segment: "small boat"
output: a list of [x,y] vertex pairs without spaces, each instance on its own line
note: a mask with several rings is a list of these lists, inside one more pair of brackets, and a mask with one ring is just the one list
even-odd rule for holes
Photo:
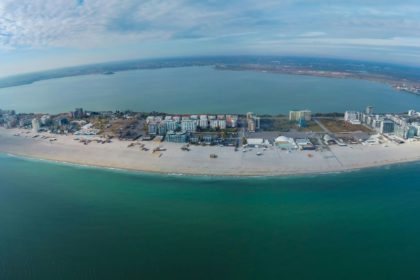
[[263,153],[261,152],[257,152],[256,155],[259,156],[263,155]]
[[214,158],[212,159],[219,157],[215,154],[210,154],[210,158]]

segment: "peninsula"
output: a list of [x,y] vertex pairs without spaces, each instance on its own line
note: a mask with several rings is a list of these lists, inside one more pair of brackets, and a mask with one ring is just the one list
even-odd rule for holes
[[413,110],[403,114],[374,115],[372,107],[368,106],[365,112],[348,111],[343,114],[313,114],[308,110],[291,111],[289,116],[261,116],[251,113],[244,115],[171,115],[155,112],[150,113],[122,112],[90,112],[79,108],[72,112],[55,115],[16,114],[12,111],[0,111],[0,152],[25,157],[101,167],[162,173],[230,176],[269,176],[339,172],[420,160],[420,114]]

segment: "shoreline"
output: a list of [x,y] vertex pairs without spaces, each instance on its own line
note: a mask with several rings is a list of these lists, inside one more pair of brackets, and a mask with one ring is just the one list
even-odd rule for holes
[[94,169],[113,172],[123,173],[128,173],[138,175],[158,175],[170,177],[180,177],[203,178],[237,179],[242,179],[253,178],[257,179],[288,178],[306,177],[321,176],[326,176],[336,174],[344,174],[390,167],[407,164],[413,164],[420,163],[420,159],[411,161],[403,161],[363,167],[339,171],[316,172],[312,173],[279,174],[263,175],[226,175],[189,173],[170,173],[158,171],[150,171],[134,169],[121,168],[97,165],[92,165],[58,160],[54,160],[9,153],[5,153],[0,151],[0,155],[17,159],[38,162],[44,162],[49,164],[53,164],[78,168]]
[[[151,150],[156,147],[162,146],[167,150],[156,153],[142,151],[134,147],[128,148],[129,141],[114,140],[111,144],[102,144],[92,143],[87,146],[74,141],[72,136],[53,135],[58,140],[52,143],[47,139],[33,138],[31,133],[19,136],[14,135],[22,131],[18,129],[8,129],[0,128],[0,153],[37,160],[44,160],[52,162],[118,170],[171,175],[230,177],[278,177],[327,174],[355,171],[370,168],[420,161],[420,142],[415,142],[398,145],[389,144],[385,147],[378,145],[373,146],[355,145],[344,147],[331,147],[331,151],[299,151],[287,152],[271,146],[262,156],[257,156],[254,151],[244,153],[240,151],[236,151],[231,147],[205,146],[191,146],[191,152],[180,150],[181,144],[169,143],[143,142]],[[218,158],[212,159],[208,156],[213,153],[218,154]]]
[[[301,76],[308,77],[313,77],[330,79],[353,80],[365,81],[385,85],[389,87],[397,93],[404,93],[411,94],[416,96],[420,96],[420,92],[413,92],[411,91],[398,89],[396,85],[405,82],[403,81],[392,78],[394,77],[381,77],[383,78],[366,76],[367,77],[358,76],[353,73],[340,72],[335,75],[332,73],[325,74],[326,71],[319,71],[309,72],[309,70],[283,71],[285,70],[262,68],[249,68],[241,66],[237,68],[231,67],[233,68],[225,67],[227,68],[219,67],[216,65],[213,69],[220,71],[249,71],[259,73],[269,73],[279,75]],[[414,82],[410,81],[409,84],[413,84],[420,85],[420,82]]]

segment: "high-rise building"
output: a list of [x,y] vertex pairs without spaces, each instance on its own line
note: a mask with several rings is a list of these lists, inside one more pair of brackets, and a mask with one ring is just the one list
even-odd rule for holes
[[372,115],[374,111],[374,107],[372,106],[367,106],[365,111],[366,115]]
[[256,123],[254,119],[252,118],[247,118],[247,128],[249,132],[255,132],[256,130]]
[[148,134],[151,135],[156,135],[158,132],[158,123],[153,121],[154,122],[150,122],[148,125]]
[[146,119],[146,123],[148,124],[155,121],[155,117],[153,116],[148,116]]
[[290,111],[289,114],[289,120],[292,121],[298,121],[301,119],[305,120],[306,121],[310,121],[312,117],[311,112],[310,110],[300,110],[298,111]]
[[157,130],[157,134],[163,136],[165,135],[167,131],[166,124],[164,122],[160,122],[158,125]]
[[416,113],[416,111],[414,110],[409,110],[408,112],[408,116],[414,116]]
[[[380,126],[381,128],[382,120],[380,119],[376,119],[376,118],[372,120],[372,122],[371,127],[377,131],[380,131]],[[395,123],[394,125],[394,131],[395,129]]]
[[344,120],[349,123],[354,125],[359,124],[361,124],[361,114],[360,112],[352,111],[346,111],[345,113]]
[[165,122],[164,120],[165,127],[166,125],[166,130],[169,131],[176,131],[178,127],[178,122],[171,120],[166,120]]
[[226,115],[226,123],[227,127],[233,128],[237,127],[238,117],[237,115]]
[[417,127],[410,125],[407,130],[406,137],[407,139],[414,138],[417,134]]
[[380,133],[384,134],[385,133],[393,133],[394,131],[394,122],[390,120],[383,120],[381,123],[380,129]]
[[197,128],[198,122],[195,120],[182,120],[181,123],[181,130],[184,132],[195,132]]
[[251,112],[249,112],[247,113],[247,117],[248,131],[250,132],[254,132],[258,129],[260,128],[260,118],[255,115]]
[[255,120],[255,125],[257,130],[260,129],[260,117],[256,117],[254,118]]
[[37,133],[38,131],[39,133],[40,127],[40,121],[38,119],[34,118],[33,120],[32,118],[32,128],[33,132]]
[[395,135],[403,139],[407,139],[412,138],[416,135],[417,131],[417,129],[415,126],[403,125],[395,125]]
[[212,129],[216,129],[219,128],[219,121],[217,119],[214,119],[210,120],[210,126]]
[[218,127],[223,130],[226,129],[226,120],[218,120]]
[[207,115],[201,115],[199,120],[199,124],[198,124],[200,128],[205,129],[207,129],[209,125],[208,120],[208,119]]
[[412,125],[416,130],[416,136],[420,136],[420,123],[412,123]]

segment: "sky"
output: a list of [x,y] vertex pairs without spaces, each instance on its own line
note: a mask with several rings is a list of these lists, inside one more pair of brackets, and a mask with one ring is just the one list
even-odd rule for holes
[[417,0],[273,0],[140,0],[0,0],[0,76],[10,75],[68,66],[120,60],[162,57],[228,55],[288,55],[344,58],[387,62],[420,66],[420,6]]

